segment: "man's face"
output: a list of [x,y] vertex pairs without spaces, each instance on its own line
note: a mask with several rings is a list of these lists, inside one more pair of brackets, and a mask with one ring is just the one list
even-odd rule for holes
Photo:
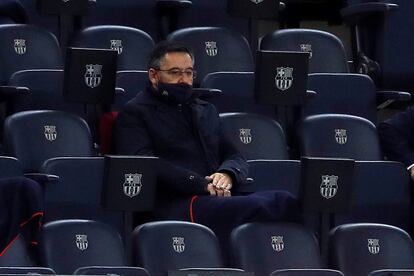
[[158,70],[153,68],[149,69],[149,78],[153,86],[156,88],[160,82],[163,83],[173,84],[184,83],[191,85],[193,84],[193,63],[190,55],[186,53],[178,52],[172,52],[166,54],[164,58],[161,61],[160,69]]

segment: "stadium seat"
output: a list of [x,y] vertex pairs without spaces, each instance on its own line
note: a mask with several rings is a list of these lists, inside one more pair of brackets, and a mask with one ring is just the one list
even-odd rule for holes
[[355,116],[342,114],[323,114],[306,117],[302,122],[299,133],[299,138],[302,156],[316,157],[347,158],[364,161],[383,160],[382,156],[377,132],[374,124],[363,118]]
[[76,275],[113,275],[134,276],[149,276],[149,273],[143,268],[136,267],[118,266],[90,266],[86,267],[82,267],[77,269],[74,273]]
[[197,74],[195,81],[195,85],[199,85],[205,76],[210,73],[227,71],[234,72],[252,72],[254,69],[251,51],[246,39],[240,34],[235,31],[221,27],[191,27],[178,30],[168,35],[167,40],[182,43],[191,47],[194,52],[196,62],[195,67]]
[[231,112],[244,112],[262,114],[273,118],[275,114],[275,108],[271,105],[260,104],[256,102],[254,91],[254,72],[215,72],[207,75],[201,81],[200,88],[207,88],[218,89],[221,91],[220,95],[207,100],[215,105],[220,113]]
[[151,275],[166,275],[167,271],[172,270],[178,270],[182,268],[219,268],[223,267],[222,259],[220,255],[220,248],[216,237],[212,231],[206,227],[198,224],[180,221],[160,221],[146,223],[136,228],[133,233],[133,264],[146,268]]
[[18,158],[22,163],[24,172],[38,172],[43,162],[50,158],[62,156],[92,156],[92,140],[88,125],[83,119],[71,114],[59,111],[43,110],[37,111],[25,111],[16,113],[6,118],[4,129],[4,138],[5,150],[8,155]]
[[[27,245],[23,236],[19,235],[10,245],[9,247],[5,249],[6,251],[0,253],[0,272],[4,272],[1,269],[3,267],[30,267],[34,265],[33,259],[31,257],[31,253]],[[14,274],[13,272],[9,274]]]
[[124,266],[126,263],[122,241],[119,234],[112,228],[105,224],[96,221],[80,220],[61,220],[45,224],[41,232],[39,248],[41,261],[44,266],[52,268],[58,274],[71,274],[80,267],[95,265],[96,266]]
[[150,35],[141,30],[130,27],[110,25],[101,25],[97,26],[89,27],[80,31],[71,42],[71,46],[83,48],[96,48],[117,50],[118,54],[118,71],[125,70],[147,70],[147,59],[150,52],[154,46],[154,42]]
[[381,270],[376,270],[369,273],[368,276],[407,276],[414,275],[414,269],[379,269]]
[[44,196],[45,212],[44,221],[47,222],[64,219],[89,219],[106,223],[116,229],[119,233],[123,233],[123,216],[122,212],[105,210],[101,204],[101,198],[104,173],[104,161],[102,157],[57,157],[45,161],[40,171],[45,174],[55,175],[59,177],[58,183],[46,184],[44,188]]
[[281,270],[277,270],[271,273],[270,276],[343,276],[345,275],[341,272],[337,270],[325,269],[283,269]]
[[148,71],[132,70],[123,70],[117,72],[116,81],[116,85],[125,91],[122,93],[116,93],[115,96],[114,103],[112,104],[110,109],[113,111],[120,111],[127,102],[136,96],[136,94],[144,90],[148,82]]
[[43,29],[34,26],[22,24],[6,24],[4,25],[0,25],[0,37],[2,38],[0,41],[0,60],[2,60],[2,65],[0,71],[0,85],[4,85],[7,84],[12,74],[18,71],[28,69],[62,69],[62,60],[59,46],[55,36]]
[[56,274],[54,270],[50,268],[42,267],[27,267],[29,266],[21,267],[7,267],[3,266],[1,267],[0,268],[0,274],[4,275],[5,274],[17,274],[19,275],[24,274],[37,275],[42,274],[51,275]]
[[288,159],[288,150],[283,129],[281,127],[276,121],[262,115],[245,113],[220,113],[220,119],[223,129],[224,135],[243,156],[246,160],[265,159]]
[[336,227],[331,231],[330,238],[330,252],[331,262],[330,267],[340,270],[346,275],[361,276],[368,275],[369,272],[380,269],[410,269],[414,268],[414,245],[412,240],[408,233],[396,227],[382,224],[376,224],[363,223],[359,224],[347,224]]
[[272,272],[278,269],[302,268],[321,268],[321,262],[318,244],[315,236],[302,226],[294,224],[270,223],[247,223],[234,229],[231,234],[231,249],[233,253],[235,267],[239,267],[247,271],[252,271],[257,275],[268,275]]

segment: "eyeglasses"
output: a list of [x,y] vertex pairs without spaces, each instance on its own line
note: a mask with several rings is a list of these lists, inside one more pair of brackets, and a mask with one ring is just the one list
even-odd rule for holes
[[197,73],[195,70],[191,69],[184,69],[182,70],[175,68],[166,70],[156,69],[157,71],[164,72],[170,76],[171,77],[177,79],[183,76],[183,77],[191,79],[195,79],[197,74]]

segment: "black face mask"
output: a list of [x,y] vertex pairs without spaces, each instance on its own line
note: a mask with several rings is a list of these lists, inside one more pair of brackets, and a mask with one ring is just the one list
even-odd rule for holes
[[162,83],[160,82],[154,92],[158,95],[157,96],[171,103],[180,104],[184,104],[188,103],[194,98],[192,86],[184,83],[175,84]]

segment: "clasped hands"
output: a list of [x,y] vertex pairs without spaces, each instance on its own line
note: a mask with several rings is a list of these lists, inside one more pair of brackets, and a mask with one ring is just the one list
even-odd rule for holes
[[220,173],[218,172],[206,177],[205,177],[209,182],[207,186],[207,190],[210,194],[212,196],[218,196],[231,197],[232,179],[227,173]]

